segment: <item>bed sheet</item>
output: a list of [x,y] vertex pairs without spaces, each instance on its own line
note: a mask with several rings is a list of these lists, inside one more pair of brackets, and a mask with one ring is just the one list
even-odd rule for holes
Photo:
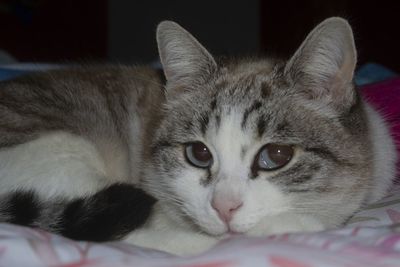
[[221,241],[217,246],[198,256],[186,257],[180,257],[154,250],[142,248],[122,242],[113,242],[99,243],[74,241],[36,229],[7,224],[0,224],[0,266],[50,266],[54,267],[103,266],[139,266],[170,267],[174,266],[185,267],[249,267],[260,266],[283,267],[369,267],[400,267],[400,187],[395,187],[386,198],[379,202],[369,206],[354,216],[346,227],[339,229],[315,233],[285,234],[262,237],[234,237]]

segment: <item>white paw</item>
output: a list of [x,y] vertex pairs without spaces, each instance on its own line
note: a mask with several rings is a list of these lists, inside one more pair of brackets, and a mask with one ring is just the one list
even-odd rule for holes
[[184,230],[178,231],[170,230],[166,231],[150,229],[141,229],[132,233],[125,238],[125,241],[138,246],[155,249],[174,254],[183,256],[199,254],[206,251],[212,247],[218,242],[217,238],[202,234]]
[[311,216],[302,215],[285,213],[277,216],[266,217],[259,222],[255,227],[250,230],[247,234],[251,236],[261,236],[266,235],[286,233],[303,232],[311,232],[324,230],[326,227],[317,219]]

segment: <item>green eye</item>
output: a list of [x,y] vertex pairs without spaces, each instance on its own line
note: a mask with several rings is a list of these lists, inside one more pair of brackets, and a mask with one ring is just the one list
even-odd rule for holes
[[253,168],[253,172],[257,172],[258,170],[267,171],[275,170],[283,167],[289,163],[293,156],[294,152],[293,147],[289,145],[267,144],[261,148],[254,160],[252,170]]
[[213,162],[213,158],[211,153],[207,147],[207,146],[200,142],[192,142],[194,143],[189,143],[185,145],[185,156],[187,161],[194,166],[200,168],[209,168]]

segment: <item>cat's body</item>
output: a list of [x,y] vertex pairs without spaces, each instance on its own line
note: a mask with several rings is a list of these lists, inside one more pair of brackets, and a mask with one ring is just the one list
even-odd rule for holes
[[[52,231],[67,233],[69,229],[61,230],[65,215],[62,206],[66,203],[92,195],[104,188],[117,183],[138,184],[141,171],[144,147],[151,138],[159,107],[164,98],[160,77],[157,72],[145,67],[105,66],[84,66],[67,69],[40,73],[1,83],[0,102],[0,142],[2,148],[0,152],[0,195],[7,196],[3,200],[2,221],[20,222]],[[34,215],[28,216],[8,214],[13,205],[9,198],[15,198],[14,192],[18,192],[17,196],[26,210],[33,210]],[[143,208],[147,210],[142,215],[136,214],[144,223],[153,201],[149,201]],[[33,195],[19,196],[28,191],[34,193],[38,203],[31,205]],[[92,216],[90,210],[83,211],[88,217]],[[115,236],[110,233],[108,240]]]
[[[12,218],[16,213],[15,200],[28,199],[34,194],[37,212],[23,222],[79,239],[87,238],[82,231],[70,230],[80,226],[71,223],[82,214],[109,234],[94,240],[104,240],[123,237],[131,243],[181,254],[195,253],[203,250],[231,233],[254,235],[299,231],[315,231],[339,226],[363,205],[383,197],[394,177],[396,156],[394,145],[384,120],[359,95],[353,87],[352,80],[356,57],[351,31],[347,23],[340,19],[330,19],[318,26],[289,61],[253,60],[218,63],[191,35],[174,23],[164,22],[158,27],[158,43],[167,83],[165,91],[156,72],[149,69],[112,66],[59,70],[3,83],[0,90],[0,194],[5,196],[0,214],[1,221],[22,222]],[[117,205],[125,209],[122,226],[108,229],[110,223],[92,219],[114,215],[118,221]],[[113,188],[114,183],[137,184],[157,200],[149,220],[145,222],[154,202],[152,198],[132,188]],[[139,207],[125,205],[132,193],[137,197],[133,201],[144,204]],[[54,218],[50,224],[52,202],[58,204],[58,213],[53,213]],[[15,198],[15,192],[29,191],[31,195]],[[104,199],[113,204],[112,212],[103,207]],[[67,204],[78,199],[80,209],[76,215],[76,205]],[[91,210],[101,210],[93,217]]]
[[[0,144],[3,149],[0,155],[1,169],[16,174],[3,175],[1,181],[0,194],[18,188],[34,189],[41,194],[50,196],[61,195],[75,197],[87,193],[93,193],[111,183],[138,183],[143,147],[154,131],[148,129],[156,118],[152,116],[157,113],[164,98],[160,78],[156,71],[147,68],[119,66],[84,66],[71,69],[57,70],[20,78],[2,83],[0,95],[1,115]],[[54,160],[49,166],[53,166],[56,173],[64,173],[65,177],[60,180],[60,176],[43,169],[45,163]],[[55,175],[59,177],[55,184],[50,182]],[[43,179],[39,184],[36,177]],[[21,169],[21,166],[27,166],[26,170]],[[34,180],[28,177],[35,176]],[[43,172],[40,176],[37,172]],[[16,164],[15,168],[10,166]]]

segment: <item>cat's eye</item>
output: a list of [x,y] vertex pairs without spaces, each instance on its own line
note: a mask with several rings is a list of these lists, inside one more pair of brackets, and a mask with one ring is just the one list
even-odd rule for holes
[[290,162],[294,154],[294,150],[292,146],[288,145],[271,144],[267,144],[260,149],[254,161],[252,168],[254,173],[259,170],[269,171],[278,169],[283,167]]
[[201,168],[209,168],[211,165],[213,161],[212,155],[207,146],[200,142],[194,142],[192,143],[187,143],[185,146],[185,155],[188,162],[196,167]]

